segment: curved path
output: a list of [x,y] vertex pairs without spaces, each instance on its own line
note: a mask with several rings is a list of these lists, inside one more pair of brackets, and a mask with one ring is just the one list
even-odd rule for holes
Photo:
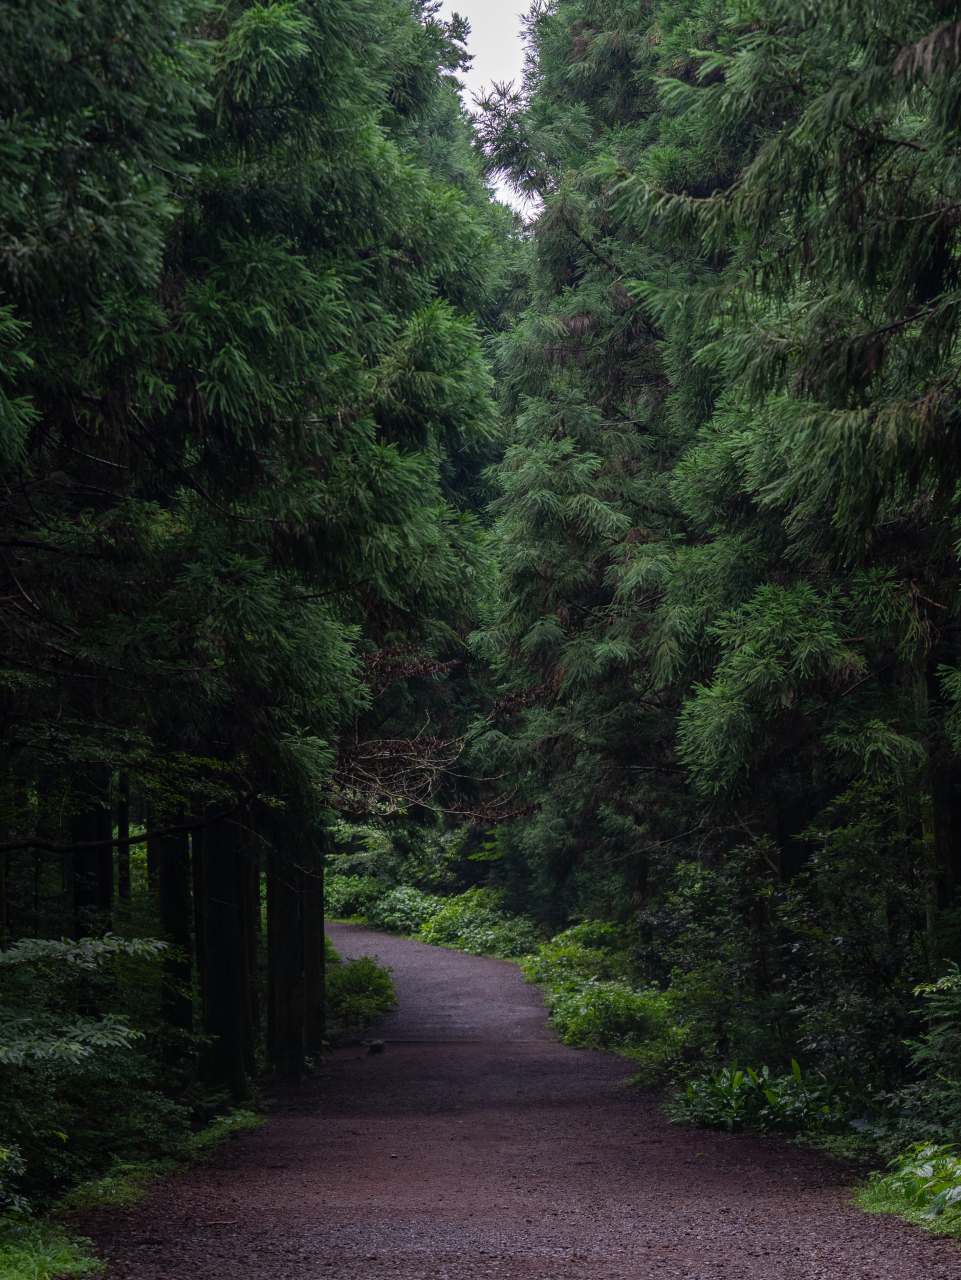
[[622,1058],[565,1048],[546,1030],[540,997],[508,962],[468,956],[352,926],[331,924],[327,929],[342,955],[376,954],[393,968],[401,1005],[370,1032],[388,1041],[385,1053],[373,1057],[357,1048],[336,1051],[322,1074],[298,1086],[270,1092],[271,1122],[224,1146],[210,1166],[181,1173],[132,1210],[101,1212],[82,1224],[111,1262],[108,1275],[136,1280],[365,1280],[481,1280],[668,1280],[961,1280],[961,1254],[953,1242],[924,1234],[894,1219],[863,1214],[848,1203],[852,1170],[791,1144],[670,1127],[651,1096],[620,1087],[631,1066]]

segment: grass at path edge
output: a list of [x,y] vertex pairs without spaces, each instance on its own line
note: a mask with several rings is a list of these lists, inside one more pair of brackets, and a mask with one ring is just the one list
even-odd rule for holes
[[220,1117],[191,1138],[188,1150],[178,1159],[157,1160],[138,1164],[118,1164],[103,1177],[82,1183],[65,1196],[50,1219],[0,1219],[0,1280],[57,1280],[100,1275],[106,1266],[92,1251],[91,1241],[85,1237],[73,1235],[57,1218],[83,1210],[126,1207],[145,1197],[152,1186],[192,1164],[202,1161],[212,1148],[244,1131],[266,1123],[266,1117],[249,1110],[237,1110]]

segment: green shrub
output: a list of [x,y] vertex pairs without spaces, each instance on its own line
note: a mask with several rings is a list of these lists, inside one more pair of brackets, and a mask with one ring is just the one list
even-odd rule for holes
[[[41,1212],[76,1185],[102,1176],[115,1164],[179,1157],[189,1146],[194,1110],[170,1094],[181,1095],[199,1041],[189,1037],[167,1038],[156,1017],[164,943],[149,939],[122,939],[109,935],[76,941],[24,939],[0,952],[0,1146],[17,1153],[17,1162],[4,1161],[2,1196],[8,1204]],[[164,1067],[163,1050],[174,1043],[181,1061],[177,1072]],[[150,1038],[139,1028],[151,1026]]]
[[629,945],[628,933],[625,926],[600,920],[588,920],[571,927],[556,937],[552,941],[568,940],[573,943],[595,952],[614,953],[625,951]]
[[403,934],[415,934],[444,907],[445,899],[425,893],[410,886],[400,886],[376,902],[367,911],[367,920],[373,927]]
[[325,950],[324,961],[325,965],[336,964],[340,962],[341,958],[339,954],[334,947],[329,937],[325,933],[324,938],[324,944]]
[[565,989],[576,989],[589,979],[623,978],[622,967],[616,956],[606,951],[589,947],[577,936],[585,926],[577,926],[540,945],[536,954],[526,957],[521,964],[523,973],[529,982]]
[[0,1220],[0,1275],[5,1280],[64,1280],[68,1277],[90,1276],[104,1272],[104,1264],[89,1252],[90,1241],[82,1238],[70,1238],[60,1229],[38,1222],[25,1223]]
[[869,1186],[860,1193],[858,1199],[862,1207],[876,1211],[901,1212],[908,1216],[930,1221],[946,1215],[961,1227],[961,1158],[952,1144],[917,1143],[888,1164],[891,1171],[886,1174],[872,1173]]
[[565,1043],[579,1047],[595,1047],[627,1052],[640,1062],[642,1070],[635,1083],[656,1083],[676,1065],[684,1048],[685,1030],[672,1019],[670,997],[656,988],[636,989],[630,981],[626,940],[623,927],[603,921],[588,921],[572,927],[539,946],[537,953],[524,959],[521,966],[527,980],[544,986],[552,1021]]
[[668,1002],[664,994],[656,990],[636,991],[623,981],[600,981],[593,978],[571,989],[560,987],[549,989],[546,1001],[553,1022],[565,1043],[578,1047],[628,1048],[661,1035],[668,1024]]
[[361,957],[327,969],[325,981],[325,1010],[328,1035],[335,1036],[358,1031],[394,1006],[396,999],[389,969],[378,966],[376,957]]
[[509,915],[500,908],[501,895],[483,888],[475,887],[458,896],[447,899],[441,909],[420,928],[419,937],[430,943],[451,945],[470,953],[515,958],[531,953],[538,947],[538,937],[535,925],[526,917]]
[[379,881],[372,876],[354,875],[343,875],[327,872],[324,878],[324,913],[329,918],[341,918],[364,914],[383,892],[383,888]]
[[21,1196],[14,1190],[14,1186],[22,1179],[25,1171],[25,1163],[17,1146],[0,1146],[0,1218],[4,1214],[19,1214],[27,1210],[28,1206]]
[[948,971],[938,982],[915,987],[915,994],[924,995],[924,1013],[927,1031],[913,1047],[910,1066],[924,1077],[923,1118],[927,1121],[918,1137],[932,1137],[935,1133],[955,1139],[961,1138],[961,972],[956,962],[949,962]]
[[725,1129],[731,1132],[745,1128],[805,1132],[827,1129],[849,1129],[851,1117],[857,1103],[851,1086],[831,1084],[823,1075],[805,1077],[795,1060],[790,1073],[774,1076],[766,1066],[758,1073],[749,1068],[740,1070],[736,1064],[693,1080],[674,1102],[671,1115],[677,1121],[704,1127]]

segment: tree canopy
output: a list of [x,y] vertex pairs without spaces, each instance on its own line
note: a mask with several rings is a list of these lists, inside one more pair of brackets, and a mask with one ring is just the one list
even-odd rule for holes
[[[296,1080],[324,1050],[323,867],[332,869],[328,900],[440,941],[495,934],[516,950],[570,926],[623,940],[632,978],[678,1014],[693,1064],[797,1060],[840,1079],[855,1061],[878,1089],[914,1088],[928,1067],[905,1046],[920,1029],[913,988],[945,981],[961,954],[961,683],[958,590],[961,15],[956,4],[769,0],[537,0],[526,19],[526,73],[464,109],[456,76],[469,63],[469,25],[430,0],[231,0],[217,9],[171,0],[1,0],[0,571],[3,577],[0,893],[1,1016],[31,1017],[51,1045],[133,1056],[160,1098],[191,1089],[198,1108],[247,1101],[259,1072]],[[0,1109],[0,1140],[28,1149],[42,1106],[31,1051],[19,1030],[0,1066],[35,1081],[34,1119]],[[528,222],[493,197],[495,179],[531,202]],[[59,1177],[30,1147],[44,1195]],[[81,982],[70,946],[97,950]]]

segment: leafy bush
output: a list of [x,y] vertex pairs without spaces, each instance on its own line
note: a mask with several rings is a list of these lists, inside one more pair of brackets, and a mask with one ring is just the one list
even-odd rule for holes
[[[2,1193],[9,1207],[43,1209],[79,1182],[100,1176],[117,1161],[135,1163],[185,1152],[191,1139],[192,1109],[158,1088],[164,1075],[161,1035],[148,1037],[135,1024],[156,1025],[156,999],[159,994],[159,963],[165,944],[149,939],[124,940],[110,935],[76,941],[25,939],[0,952],[0,1143],[18,1159],[5,1161]],[[192,1046],[179,1043],[188,1072]]]
[[565,1043],[579,1047],[627,1048],[657,1036],[665,1030],[668,1019],[668,999],[658,990],[638,991],[621,981],[600,981],[593,978],[573,989],[556,988],[549,991],[546,1002],[554,1024]]
[[378,966],[376,957],[361,957],[330,968],[326,971],[325,988],[325,1006],[327,1030],[330,1037],[358,1031],[394,1006],[396,999],[389,969]]
[[[612,935],[591,926],[578,925],[541,944],[536,954],[523,959],[521,968],[528,981],[560,988],[576,989],[590,978],[605,979],[623,978],[623,964],[618,954],[596,947],[596,940],[610,939]],[[611,927],[601,925],[604,930]]]
[[642,1061],[643,1083],[654,1083],[680,1057],[686,1033],[672,1019],[670,997],[656,988],[637,989],[630,981],[629,954],[623,927],[600,921],[588,921],[572,927],[541,945],[536,953],[521,962],[526,979],[544,986],[552,1022],[566,1044],[628,1051]]
[[832,1085],[823,1075],[804,1077],[797,1061],[792,1061],[792,1071],[775,1077],[766,1066],[758,1073],[749,1068],[742,1070],[733,1065],[691,1081],[673,1106],[673,1119],[702,1127],[726,1129],[730,1132],[744,1128],[764,1130],[815,1131],[827,1128],[848,1128],[855,1103],[851,1087]]
[[23,1176],[26,1168],[18,1146],[12,1145],[6,1147],[0,1146],[0,1218],[5,1214],[19,1214],[25,1211],[28,1207],[24,1201],[12,1188]]
[[419,937],[430,943],[452,945],[472,954],[482,954],[511,958],[519,957],[534,951],[539,943],[535,926],[527,917],[510,915],[500,908],[501,894],[476,886],[460,895],[447,899],[441,909],[420,928]]
[[359,875],[343,875],[327,872],[324,878],[324,911],[327,918],[340,918],[364,914],[383,892],[383,887],[375,877]]
[[925,1078],[923,1107],[925,1118],[936,1131],[961,1140],[961,972],[956,962],[950,962],[947,973],[938,982],[915,987],[915,993],[925,997],[924,1015],[927,1026],[926,1032],[915,1045],[911,1057],[911,1067]]
[[890,1163],[890,1174],[872,1174],[870,1187],[859,1197],[865,1208],[912,1211],[919,1211],[922,1219],[934,1220],[949,1211],[953,1217],[959,1212],[961,1197],[961,1158],[952,1144],[917,1143]]
[[771,870],[778,851],[754,844],[674,867],[672,887],[641,915],[647,937],[645,955],[650,977],[659,983],[669,980],[693,1043],[701,1046],[708,1061],[766,1063],[781,1073],[795,1057],[837,1079],[855,1073],[873,1090],[897,1089],[908,1071],[908,1048],[921,1029],[912,989],[929,968],[925,945],[925,846],[908,830],[897,800],[873,785],[858,784],[836,800],[804,836],[814,853],[789,884]]
[[324,946],[325,950],[324,961],[325,965],[335,964],[340,962],[341,958],[339,954],[334,947],[329,937],[325,933],[324,938]]
[[64,1280],[68,1277],[88,1276],[102,1272],[105,1268],[103,1263],[87,1251],[90,1241],[79,1238],[68,1238],[61,1229],[37,1222],[26,1223],[0,1219],[0,1275],[5,1280]]
[[444,907],[445,899],[425,893],[410,886],[400,886],[373,904],[367,912],[367,920],[373,927],[403,934],[415,934]]

